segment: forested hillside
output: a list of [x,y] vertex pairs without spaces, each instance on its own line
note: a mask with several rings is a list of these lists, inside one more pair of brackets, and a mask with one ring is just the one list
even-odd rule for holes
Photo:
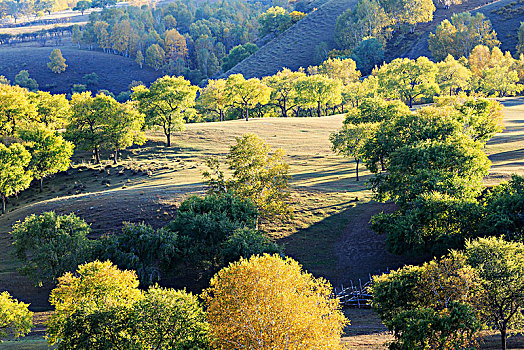
[[283,67],[285,67],[295,70],[301,67],[305,68],[311,65],[320,62],[315,62],[316,56],[315,52],[318,45],[324,41],[327,45],[327,49],[333,49],[335,45],[334,34],[336,19],[347,9],[356,4],[358,0],[331,0],[310,14],[281,35],[265,45],[257,52],[243,61],[226,73],[229,74],[241,73],[247,77],[260,77],[274,74]]
[[[359,18],[358,23],[349,21],[342,27],[350,34],[343,34],[347,36],[355,35],[354,45],[365,36],[378,36],[385,50],[385,57],[387,61],[397,57],[416,58],[420,56],[432,57],[428,43],[429,34],[445,19],[450,19],[455,14],[467,11],[474,13],[481,12],[490,20],[500,42],[502,50],[515,53],[518,39],[516,34],[522,20],[522,5],[516,0],[500,0],[487,4],[485,0],[458,1],[448,2],[452,5],[445,6],[443,2],[437,2],[433,14],[429,8],[426,13],[416,13],[411,16],[415,19],[404,18],[392,26],[389,17],[387,7],[383,13],[362,15],[374,6],[372,1],[370,7],[357,7],[363,1],[353,0],[331,0],[266,45],[232,69],[227,74],[241,73],[248,77],[272,75],[282,67],[288,67],[292,69],[305,68],[330,55],[329,50],[338,50],[331,53],[332,57],[343,57],[352,51],[354,47],[347,48],[336,41],[337,32],[336,25],[337,19],[345,14],[345,11],[354,8],[355,17]],[[363,29],[355,29],[355,27],[365,25],[366,21],[376,28],[367,31]],[[413,7],[422,6],[417,2],[413,2]]]
[[[481,6],[470,12],[475,13],[483,13],[491,22],[493,29],[496,31],[498,39],[501,43],[500,47],[502,51],[509,51],[514,54],[516,51],[516,47],[518,42],[518,38],[516,34],[523,18],[522,15],[514,14],[513,16],[508,10],[505,14],[505,9],[514,7],[518,2],[514,0],[499,0],[494,2]],[[425,31],[420,36],[412,45],[407,52],[399,54],[403,57],[415,58],[424,55],[431,57],[428,45],[428,40],[430,32],[434,31],[436,27],[443,18],[434,21],[427,26]],[[448,10],[447,18],[451,18],[452,15],[461,11],[456,11]]]

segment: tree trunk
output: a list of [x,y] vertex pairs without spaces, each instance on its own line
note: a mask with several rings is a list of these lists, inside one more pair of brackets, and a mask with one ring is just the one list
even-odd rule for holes
[[249,119],[249,111],[247,107],[245,109],[245,120],[248,121]]
[[94,149],[96,163],[99,164],[101,163],[99,151],[98,146],[95,146]]
[[507,348],[507,342],[506,344],[507,336],[507,332],[506,328],[505,328],[500,331],[501,335],[501,348],[502,350],[506,350]]
[[2,214],[5,214],[6,210],[6,196],[4,195],[2,195]]
[[220,121],[223,121],[224,119],[223,115],[223,111],[221,110],[220,109],[219,115]]
[[361,160],[356,160],[356,180],[358,183],[359,179],[359,161]]
[[409,107],[412,108],[413,106],[413,99],[410,95],[409,100]]
[[117,165],[118,163],[118,151],[119,150],[115,149],[114,156],[114,164]]
[[39,179],[39,184],[40,192],[43,192],[43,177]]
[[321,102],[318,102],[317,111],[317,116],[320,117],[321,117]]
[[171,136],[170,132],[167,132],[166,135],[166,139],[167,147],[170,147],[171,145]]

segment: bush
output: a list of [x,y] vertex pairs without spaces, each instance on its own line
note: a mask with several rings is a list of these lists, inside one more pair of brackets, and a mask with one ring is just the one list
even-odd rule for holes
[[282,254],[282,248],[271,240],[267,235],[262,232],[256,230],[245,228],[241,228],[234,231],[232,235],[225,241],[223,243],[221,247],[222,263],[225,264],[239,260],[241,258],[249,258],[254,255],[260,255],[264,253],[273,254]]
[[131,224],[125,224],[121,234],[116,234],[108,236],[104,236],[97,242],[95,256],[102,261],[109,260],[116,264],[120,269],[135,270],[141,283],[148,285],[161,280],[162,274],[175,265],[180,262],[179,245],[178,235],[170,231],[163,229],[156,230],[151,227],[144,224],[135,225]]
[[15,224],[11,233],[14,243],[15,255],[24,264],[20,271],[23,275],[27,275],[36,285],[41,285],[45,282],[50,282],[66,272],[75,270],[77,266],[89,260],[91,256],[92,243],[87,237],[90,232],[90,226],[74,214],[64,215],[58,215],[54,212],[46,212],[38,216],[34,214],[26,218],[24,222]]
[[86,74],[84,75],[82,79],[83,84],[90,87],[91,88],[97,85],[98,85],[99,79],[98,75],[97,74],[93,72],[94,73]]
[[29,77],[29,74],[27,70],[21,70],[15,77],[15,81],[14,83],[19,86],[27,89],[30,91],[37,91],[38,89],[38,84],[36,80]]
[[176,219],[165,227],[166,229],[177,234],[179,243],[178,247],[183,261],[189,266],[196,266],[205,270],[209,269],[213,270],[222,265],[220,261],[222,244],[238,229],[245,228],[255,228],[256,209],[251,202],[242,200],[231,194],[209,195],[205,197],[191,196],[180,205]]
[[233,343],[238,348],[266,349],[275,348],[285,348],[290,350],[307,349],[341,349],[340,339],[343,328],[348,322],[341,311],[338,299],[331,298],[332,289],[327,281],[315,278],[311,275],[302,271],[301,266],[291,258],[283,259],[278,256],[263,255],[240,260],[223,269],[212,278],[210,286],[202,295],[207,309],[207,318],[210,325],[210,333],[215,349],[229,349]]

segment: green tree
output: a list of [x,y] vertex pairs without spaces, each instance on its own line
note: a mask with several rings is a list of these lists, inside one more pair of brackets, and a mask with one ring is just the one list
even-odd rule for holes
[[442,92],[449,92],[450,97],[453,93],[457,94],[459,91],[467,89],[472,72],[459,61],[455,60],[453,56],[448,55],[445,60],[437,63],[438,72],[436,77],[436,81]]
[[378,39],[374,37],[368,37],[361,41],[353,51],[351,57],[356,63],[358,70],[362,72],[365,75],[371,73],[374,68],[378,65],[384,62],[384,51],[382,43]]
[[[222,259],[223,246],[237,229],[254,229],[256,224],[257,212],[256,208],[252,202],[231,193],[208,195],[202,198],[194,196],[184,201],[180,206],[177,218],[166,227],[167,230],[177,234],[179,243],[177,248],[187,269],[196,265],[201,271],[215,273],[219,267],[226,265]],[[226,259],[239,257],[230,256]]]
[[81,0],[79,1],[78,1],[73,9],[75,11],[81,11],[82,16],[83,15],[85,11],[91,8],[92,3],[88,0]]
[[153,44],[146,49],[145,58],[145,63],[150,67],[157,71],[164,66],[165,56],[165,52],[160,45],[156,44]]
[[70,116],[70,104],[65,95],[59,94],[53,94],[43,91],[37,91],[39,92],[29,94],[28,97],[31,102],[36,106],[37,115],[36,116],[36,122],[42,124],[46,127],[54,130],[63,128],[66,124]]
[[451,249],[459,249],[463,247],[466,240],[476,238],[481,230],[484,214],[483,206],[475,199],[456,198],[436,192],[421,195],[412,201],[406,209],[391,213],[382,213],[373,216],[370,223],[373,230],[378,233],[387,235],[386,241],[387,249],[394,254],[414,255],[418,256],[429,253],[438,256],[446,253]]
[[13,335],[16,338],[22,337],[31,331],[33,324],[33,313],[28,310],[29,305],[12,298],[8,292],[0,292],[0,344],[3,339]]
[[199,108],[217,114],[220,122],[225,120],[225,114],[230,106],[231,104],[226,88],[226,81],[223,79],[218,79],[216,80],[209,80],[207,86],[201,90],[197,103]]
[[313,66],[308,68],[308,72],[311,74],[320,74],[325,76],[334,80],[339,80],[345,85],[358,81],[361,75],[361,74],[357,69],[355,61],[349,58],[343,59],[336,58],[336,59],[329,58],[317,67]]
[[186,292],[160,288],[155,286],[140,295],[140,297],[126,305],[109,306],[87,310],[77,311],[65,320],[58,349],[102,349],[106,350],[115,349],[135,349],[140,350],[153,349],[208,349],[208,327],[203,309],[200,305],[196,296]]
[[524,242],[524,218],[521,213],[524,212],[524,178],[517,175],[512,175],[512,179],[509,182],[505,182],[500,184],[487,193],[484,203],[486,206],[486,211],[480,231],[490,236],[496,236],[503,234],[507,239]]
[[143,68],[143,64],[145,59],[143,55],[141,50],[138,50],[135,57],[135,62],[141,67],[139,68]]
[[484,322],[499,331],[501,335],[501,349],[506,350],[507,330],[524,326],[524,318],[522,312],[524,305],[524,244],[515,242],[508,242],[501,238],[493,237],[489,238],[483,238],[466,243],[465,253],[471,266],[477,270],[480,280],[482,294],[478,301],[477,307]]
[[233,74],[228,77],[225,84],[228,98],[232,104],[237,105],[242,111],[242,115],[248,122],[249,118],[249,110],[255,107],[259,104],[263,105],[268,103],[271,95],[271,88],[265,85],[262,81],[257,78],[246,79],[240,74]]
[[7,136],[13,136],[20,127],[32,120],[35,120],[37,116],[37,107],[32,103],[28,97],[28,93],[26,89],[16,86],[12,86],[5,84],[0,84],[0,134]]
[[66,138],[71,141],[76,145],[88,151],[93,151],[97,163],[100,163],[100,149],[103,142],[104,134],[104,124],[108,115],[112,113],[111,97],[101,94],[93,97],[90,92],[85,92],[78,94],[73,94],[71,101],[71,113],[70,120],[67,126],[66,134]]
[[353,158],[356,164],[356,181],[359,181],[359,164],[365,154],[364,146],[370,137],[372,137],[377,125],[373,123],[363,123],[355,124],[345,123],[340,131],[330,134],[330,139],[333,151],[345,157],[349,157]]
[[248,57],[255,53],[258,49],[257,45],[250,43],[246,43],[246,44],[233,47],[230,51],[228,55],[224,58],[222,66],[223,71],[226,72]]
[[[55,311],[47,321],[47,340],[50,345],[58,344],[63,349],[72,348],[63,340],[68,340],[65,336],[69,326],[68,322],[73,321],[78,317],[89,315],[100,312],[110,312],[117,308],[129,308],[138,300],[143,298],[142,292],[138,288],[139,282],[134,271],[121,271],[109,261],[105,262],[96,261],[78,266],[75,274],[68,272],[58,279],[57,287],[51,291],[49,300]],[[125,335],[109,332],[116,336],[124,337]],[[84,332],[86,331],[84,323]]]
[[62,137],[49,130],[41,128],[35,128],[19,131],[19,137],[25,142],[25,146],[31,155],[31,160],[28,167],[32,173],[34,178],[39,181],[41,193],[43,189],[43,182],[46,177],[61,171],[66,171],[69,167],[73,153],[74,145],[70,142],[65,141]]
[[274,104],[280,109],[282,117],[287,117],[290,110],[291,110],[297,106],[298,92],[296,89],[296,80],[305,76],[305,72],[301,71],[294,72],[287,68],[285,68],[272,76],[264,77],[263,82],[272,89],[271,92],[270,103]]
[[191,118],[194,113],[195,100],[198,88],[182,77],[163,76],[151,84],[149,89],[142,85],[133,88],[132,99],[138,102],[138,110],[145,115],[145,123],[149,126],[162,126],[166,138],[168,147],[171,147],[171,135],[173,131],[183,130],[185,121]]
[[169,271],[181,261],[179,234],[163,228],[156,230],[150,226],[143,224],[125,224],[120,234],[108,235],[104,236],[97,240],[94,249],[94,254],[99,260],[112,261],[122,269],[131,270],[135,270],[142,285],[150,285],[162,279],[163,273]]
[[38,216],[34,214],[28,217],[22,222],[15,224],[11,233],[14,242],[15,256],[24,264],[20,271],[23,275],[27,275],[36,285],[40,286],[44,283],[54,281],[65,272],[72,271],[80,264],[84,263],[90,256],[90,241],[86,238],[90,231],[90,226],[73,214],[60,216],[53,212],[46,212]]
[[289,166],[284,160],[284,152],[281,148],[273,152],[270,147],[265,141],[255,134],[246,134],[236,139],[236,143],[230,148],[227,158],[227,164],[232,172],[232,179],[224,180],[223,174],[219,169],[217,160],[208,162],[211,171],[215,172],[214,176],[208,172],[203,173],[204,180],[209,187],[208,191],[214,193],[218,192],[231,191],[240,196],[240,198],[252,201],[256,205],[258,212],[258,221],[263,222],[277,219],[284,220],[291,216],[292,210],[289,201],[289,179],[288,170]]
[[112,98],[110,104],[115,106],[110,109],[111,113],[107,118],[103,133],[103,146],[114,152],[114,164],[118,164],[118,151],[123,150],[135,144],[142,145],[146,139],[143,131],[144,123],[144,115],[138,112],[131,103],[127,103],[121,104]]
[[6,202],[7,198],[18,193],[27,188],[28,188],[32,180],[32,173],[27,168],[31,160],[31,155],[22,144],[14,143],[8,147],[0,143],[0,194],[2,197],[2,212],[4,215],[6,208]]
[[50,61],[47,65],[50,70],[55,74],[59,74],[65,71],[67,67],[66,61],[64,57],[63,57],[60,49],[54,49],[51,53],[49,57]]
[[143,298],[136,303],[133,308],[137,330],[137,337],[142,344],[141,349],[160,349],[164,350],[173,349],[209,349],[208,325],[203,308],[198,301],[198,297],[184,291],[178,291],[156,287],[152,287],[145,293]]
[[321,117],[322,113],[322,107],[325,105],[337,105],[341,103],[342,99],[342,82],[339,80],[334,80],[322,75],[314,75],[310,76],[306,76],[296,80],[296,88],[298,92],[300,104],[309,108],[314,108],[318,117]]
[[459,136],[441,140],[425,140],[403,146],[391,154],[387,173],[377,174],[370,182],[376,198],[380,200],[393,199],[403,208],[419,196],[425,193],[437,192],[459,198],[467,199],[479,195],[482,189],[482,179],[488,174],[491,163],[481,148],[481,144],[463,136]]
[[412,60],[407,58],[394,60],[388,64],[383,65],[376,73],[380,89],[385,96],[403,99],[411,109],[415,100],[420,97],[431,97],[439,92],[439,88],[436,82],[437,68],[435,64],[425,57],[420,57],[416,60]]
[[34,91],[38,90],[38,84],[36,80],[29,77],[29,72],[26,70],[21,70],[15,77],[15,84],[30,91]]
[[409,266],[378,276],[374,276],[374,282],[372,288],[373,301],[372,306],[388,329],[394,332],[395,339],[391,345],[390,349],[469,349],[475,346],[480,324],[472,304],[478,296],[477,289],[478,277],[475,271],[467,265],[465,255],[454,252],[440,259],[435,259],[421,266]]

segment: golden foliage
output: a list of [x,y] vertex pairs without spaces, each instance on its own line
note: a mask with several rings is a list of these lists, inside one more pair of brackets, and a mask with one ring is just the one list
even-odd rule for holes
[[210,324],[211,335],[214,339],[213,348],[218,349],[245,348],[262,350],[273,349],[301,350],[306,349],[341,349],[340,338],[344,326],[350,323],[340,310],[339,300],[331,298],[331,286],[326,280],[314,278],[311,274],[303,272],[299,263],[290,258],[282,258],[277,255],[270,256],[266,254],[262,256],[254,256],[249,259],[243,259],[218,272],[211,281],[210,286],[203,294],[207,309],[207,317]]

